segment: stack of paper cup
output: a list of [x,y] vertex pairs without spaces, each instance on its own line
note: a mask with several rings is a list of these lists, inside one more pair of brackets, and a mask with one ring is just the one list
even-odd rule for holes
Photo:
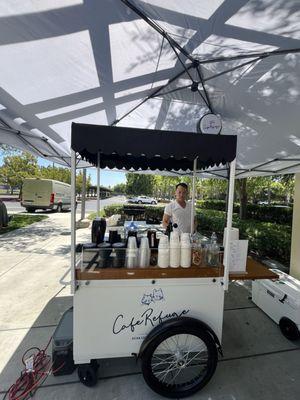
[[128,240],[126,252],[126,267],[129,268],[134,268],[137,266],[138,256],[138,252],[136,238],[135,236],[132,236],[128,237]]
[[183,233],[181,236],[181,255],[180,259],[181,259],[180,263],[181,267],[187,268],[191,266],[191,249],[190,234],[188,233]]
[[164,235],[159,239],[158,254],[158,266],[161,268],[165,268],[169,267],[170,257],[169,245],[169,241],[168,236]]
[[176,232],[172,231],[170,237],[170,267],[175,268],[179,267],[180,263],[180,245],[179,234]]
[[150,264],[150,253],[149,242],[147,237],[143,237],[141,240],[140,247],[138,253],[138,267],[144,268],[149,266]]

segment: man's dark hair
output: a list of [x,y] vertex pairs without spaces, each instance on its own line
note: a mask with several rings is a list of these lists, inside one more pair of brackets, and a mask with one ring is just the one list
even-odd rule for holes
[[176,190],[179,186],[181,186],[187,190],[188,190],[188,185],[186,183],[182,182],[180,184],[179,182],[176,186]]

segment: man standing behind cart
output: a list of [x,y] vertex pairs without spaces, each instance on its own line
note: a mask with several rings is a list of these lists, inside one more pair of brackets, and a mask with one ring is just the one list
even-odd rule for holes
[[172,225],[177,224],[178,229],[179,233],[191,233],[191,210],[192,206],[191,202],[187,201],[188,191],[188,185],[185,183],[180,183],[176,185],[175,200],[168,204],[165,208],[162,222],[164,227],[167,228],[171,221]]

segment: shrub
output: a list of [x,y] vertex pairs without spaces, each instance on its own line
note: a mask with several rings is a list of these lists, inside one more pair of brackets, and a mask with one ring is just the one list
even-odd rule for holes
[[[292,223],[293,211],[292,207],[281,207],[262,205],[247,204],[247,219],[254,219],[258,221],[262,221],[282,224],[286,224],[291,225]],[[222,200],[199,200],[196,205],[202,209],[209,209],[213,210],[226,211],[226,202]],[[240,207],[238,203],[234,203],[233,213],[239,213],[239,209]]]
[[293,207],[279,207],[263,205],[256,205],[249,204],[247,207],[247,217],[250,219],[275,223],[292,225],[293,211]]
[[104,207],[104,213],[105,217],[109,217],[115,214],[121,214],[123,217],[123,206],[118,204],[114,204],[112,205],[111,205]]
[[[290,257],[291,235],[291,227],[287,225],[278,225],[275,223],[255,221],[256,220],[240,220],[237,215],[233,215],[233,226],[239,228],[240,234],[240,239],[249,239],[249,251],[251,250],[256,251],[259,255],[269,257],[277,260],[286,265],[289,265]],[[214,231],[222,238],[225,225],[226,225],[226,213],[221,211],[197,209],[196,211],[198,227],[198,230],[209,235]]]
[[[223,200],[198,200],[197,203],[197,207],[201,208],[202,209],[208,209],[213,210],[226,211],[226,202]],[[234,203],[234,207],[233,212],[235,213],[239,213],[239,205],[238,203]]]

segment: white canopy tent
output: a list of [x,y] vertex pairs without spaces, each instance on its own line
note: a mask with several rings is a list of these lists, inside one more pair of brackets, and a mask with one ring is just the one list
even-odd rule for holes
[[[37,0],[18,2],[8,0],[0,3],[0,142],[28,150],[35,154],[70,166],[70,146],[71,122],[166,130],[196,132],[199,119],[209,111],[220,114],[223,125],[221,135],[237,134],[238,140],[236,176],[242,177],[278,173],[292,173],[300,171],[300,136],[298,118],[300,106],[300,2],[296,0],[187,0],[183,2],[178,0],[45,0],[41,2]],[[224,176],[228,172],[216,166],[213,174]]]

